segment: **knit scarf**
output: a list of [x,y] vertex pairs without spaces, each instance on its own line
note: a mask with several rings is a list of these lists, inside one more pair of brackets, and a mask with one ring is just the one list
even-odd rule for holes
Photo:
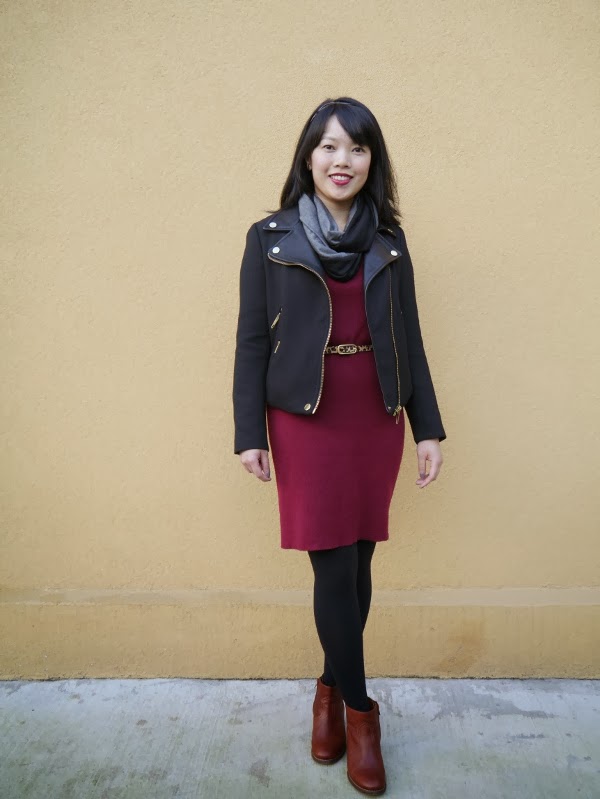
[[379,220],[376,206],[368,194],[359,192],[355,197],[349,213],[348,221],[343,231],[339,229],[332,215],[320,198],[316,194],[310,195],[304,192],[298,201],[299,215],[309,242],[319,257],[326,272],[329,276],[341,282],[349,281],[358,270],[363,252],[369,251],[378,227]]

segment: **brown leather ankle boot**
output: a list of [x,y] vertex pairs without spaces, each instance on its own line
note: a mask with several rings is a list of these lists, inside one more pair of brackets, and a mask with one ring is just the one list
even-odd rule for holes
[[336,763],[343,755],[346,749],[346,735],[344,719],[344,704],[340,689],[336,686],[332,687],[325,685],[319,676],[316,686],[316,693],[313,705],[313,724],[311,746],[311,755],[315,761],[324,764]]
[[385,770],[380,746],[381,732],[379,720],[380,715],[378,702],[369,697],[372,706],[370,711],[358,711],[346,705],[347,765],[347,776],[352,785],[360,791],[369,795],[380,795],[386,790],[386,781]]

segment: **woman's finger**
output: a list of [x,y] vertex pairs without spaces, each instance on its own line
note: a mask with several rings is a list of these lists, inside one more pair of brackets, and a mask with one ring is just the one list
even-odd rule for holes
[[422,450],[418,452],[418,469],[419,475],[421,480],[426,477],[426,465],[427,453]]
[[441,467],[442,462],[438,457],[434,457],[430,459],[430,465],[429,474],[425,477],[420,477],[416,482],[417,485],[422,488],[426,486],[437,478]]
[[252,460],[249,465],[251,466],[251,471],[258,479],[262,481],[266,481],[270,480],[270,476],[268,479],[263,473],[263,470],[260,459],[258,456]]
[[242,466],[246,471],[250,472],[251,470],[249,462],[245,453],[244,453],[240,455],[240,462]]
[[251,473],[257,477],[260,478],[262,474],[262,470],[260,466],[259,458],[254,458],[250,463]]
[[269,456],[267,450],[262,450],[260,456],[260,461],[261,469],[266,479],[266,480],[270,480],[270,473]]

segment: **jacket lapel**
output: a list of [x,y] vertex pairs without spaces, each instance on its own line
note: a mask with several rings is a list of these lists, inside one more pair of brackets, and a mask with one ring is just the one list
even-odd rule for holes
[[[282,237],[274,240],[268,251],[269,255],[273,260],[291,265],[300,264],[312,270],[325,280],[326,273],[317,255],[310,244],[298,215],[297,207],[278,213],[271,217],[262,228],[271,232],[285,233]],[[380,234],[380,230],[387,230],[386,226],[380,225],[369,250],[365,253],[364,262],[364,286],[365,290],[372,279],[382,268],[402,254]]]
[[303,265],[315,272],[325,280],[326,273],[318,257],[312,247],[305,233],[302,223],[298,221],[291,230],[269,248],[269,256],[277,261],[292,265],[297,264]]
[[370,248],[365,254],[364,265],[364,286],[365,290],[372,279],[382,268],[395,259],[401,254],[399,250],[395,249],[378,231]]

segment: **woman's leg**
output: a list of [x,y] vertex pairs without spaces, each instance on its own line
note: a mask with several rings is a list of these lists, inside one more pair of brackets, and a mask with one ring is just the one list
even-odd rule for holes
[[356,543],[348,546],[308,552],[314,572],[314,616],[319,637],[336,682],[347,705],[356,710],[367,711],[371,708],[366,689],[362,634],[363,626],[357,589],[358,571],[358,547]]
[[[362,539],[357,541],[358,568],[357,569],[357,591],[363,632],[366,625],[370,607],[372,593],[371,562],[375,547],[376,542]],[[329,686],[334,686],[336,683],[334,675],[329,663],[325,654],[324,663],[324,670],[321,678],[324,683]]]

